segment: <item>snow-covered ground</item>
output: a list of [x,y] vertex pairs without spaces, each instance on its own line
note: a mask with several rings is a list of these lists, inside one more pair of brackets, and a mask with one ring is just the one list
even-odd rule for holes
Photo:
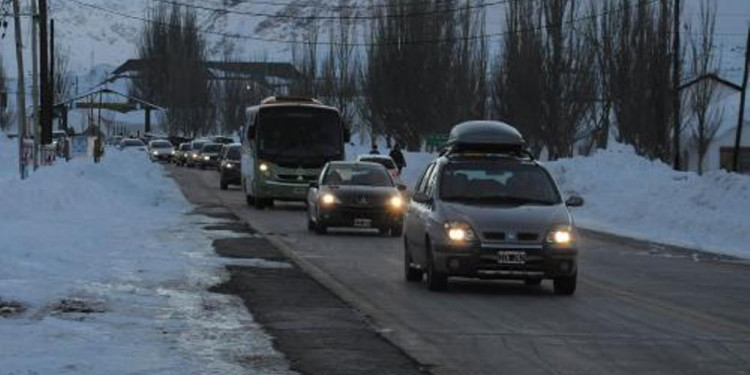
[[572,210],[577,223],[580,227],[695,249],[750,258],[750,177],[721,171],[710,172],[702,176],[692,172],[675,172],[666,164],[637,156],[631,147],[613,143],[607,150],[600,151],[589,157],[578,157],[545,163],[565,194],[579,194],[586,200],[585,207]]
[[[15,145],[0,134],[0,338],[0,372],[6,374],[289,374],[288,363],[271,346],[270,339],[255,322],[238,298],[206,292],[207,287],[223,282],[225,261],[215,255],[211,244],[212,234],[205,232],[201,225],[213,220],[205,217],[184,215],[192,209],[173,181],[164,175],[163,168],[148,161],[145,155],[113,151],[98,165],[82,159],[41,169],[23,182],[16,177]],[[267,267],[286,267],[287,263],[247,262],[246,266]]]

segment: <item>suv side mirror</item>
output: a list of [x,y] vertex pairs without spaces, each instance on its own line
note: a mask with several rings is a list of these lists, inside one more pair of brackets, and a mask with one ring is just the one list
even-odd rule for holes
[[319,188],[319,186],[318,182],[314,181],[309,183],[309,188],[317,188],[315,189]]
[[412,201],[423,204],[431,204],[433,201],[433,199],[422,192],[415,192],[412,197]]
[[407,191],[407,186],[403,184],[396,184],[396,188],[400,191],[405,192],[403,191]]
[[575,196],[570,197],[565,201],[565,205],[568,207],[580,207],[584,205],[584,200],[582,197],[573,195]]

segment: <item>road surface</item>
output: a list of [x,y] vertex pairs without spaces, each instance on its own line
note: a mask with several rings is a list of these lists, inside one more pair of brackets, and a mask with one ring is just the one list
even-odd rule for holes
[[246,206],[244,197],[236,187],[227,191],[219,190],[218,173],[168,166],[169,170],[191,200],[197,198],[224,206],[268,238],[317,279],[371,318],[373,324],[382,334],[436,374],[745,374],[750,374],[750,264],[585,233],[581,245],[578,289],[574,297],[554,296],[550,281],[545,281],[541,287],[528,287],[519,282],[473,281],[453,281],[446,293],[430,293],[422,285],[404,282],[402,240],[368,233],[344,232],[321,236],[307,232],[304,206],[284,203],[271,210],[259,211]]

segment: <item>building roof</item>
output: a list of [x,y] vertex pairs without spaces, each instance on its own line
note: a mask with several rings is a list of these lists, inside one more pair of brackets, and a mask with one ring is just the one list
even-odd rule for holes
[[[271,77],[294,80],[298,79],[302,76],[297,69],[290,63],[276,62],[234,62],[206,61],[204,64],[209,73],[218,78],[217,72],[241,76],[259,77]],[[116,79],[128,73],[140,72],[146,68],[150,62],[149,60],[137,59],[130,59],[114,70],[112,74]]]

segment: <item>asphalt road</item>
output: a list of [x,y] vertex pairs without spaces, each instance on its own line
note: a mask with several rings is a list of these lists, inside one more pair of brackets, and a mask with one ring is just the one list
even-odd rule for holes
[[304,206],[287,203],[263,212],[247,207],[240,190],[220,191],[217,172],[170,167],[170,171],[183,188],[203,200],[224,206],[276,244],[309,273],[369,317],[377,330],[436,374],[750,374],[750,263],[721,259],[587,233],[582,240],[578,289],[574,297],[554,296],[549,280],[540,287],[528,287],[519,282],[453,281],[446,293],[431,293],[421,285],[404,282],[402,271],[402,240],[367,233],[345,232],[321,236],[307,232]]

